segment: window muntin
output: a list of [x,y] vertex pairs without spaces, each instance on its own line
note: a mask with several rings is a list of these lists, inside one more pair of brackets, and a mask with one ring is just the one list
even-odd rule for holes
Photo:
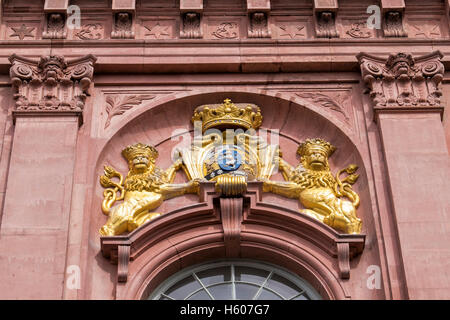
[[311,285],[301,278],[281,268],[271,264],[244,260],[227,260],[194,266],[181,271],[168,279],[162,284],[150,295],[148,299],[161,300],[316,300],[322,298]]

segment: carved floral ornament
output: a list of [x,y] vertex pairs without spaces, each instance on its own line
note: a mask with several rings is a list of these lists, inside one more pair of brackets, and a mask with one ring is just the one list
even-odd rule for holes
[[12,55],[9,59],[12,64],[10,70],[10,74],[12,86],[15,93],[14,98],[16,102],[14,107],[13,114],[28,113],[50,113],[54,112],[75,113],[81,118],[86,98],[88,94],[88,89],[91,83],[93,75],[93,66],[96,60],[94,56],[90,55],[77,59],[66,61],[64,57],[60,56],[44,56],[38,61],[36,61],[15,55]]
[[430,54],[415,58],[410,54],[402,53],[392,54],[386,59],[377,57],[364,53],[360,53],[357,57],[360,64],[363,79],[369,88],[370,94],[374,104],[375,111],[406,111],[412,110],[418,111],[435,110],[441,112],[443,111],[440,98],[442,94],[440,87],[444,72],[444,67],[440,60],[443,58],[442,52],[436,51]]

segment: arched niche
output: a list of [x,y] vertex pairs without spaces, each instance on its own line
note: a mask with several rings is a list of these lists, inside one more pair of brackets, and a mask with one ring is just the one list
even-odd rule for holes
[[[139,142],[144,142],[156,146],[160,155],[156,165],[166,169],[171,163],[171,151],[180,141],[170,139],[174,131],[192,133],[191,117],[195,108],[203,104],[222,102],[226,97],[237,103],[253,103],[259,106],[264,118],[262,128],[270,130],[277,129],[280,133],[280,143],[284,159],[293,164],[297,164],[298,159],[295,153],[298,144],[306,138],[319,137],[329,141],[338,148],[329,161],[333,173],[351,163],[358,164],[360,177],[354,188],[360,194],[362,201],[357,213],[363,221],[363,234],[375,235],[373,222],[371,197],[369,193],[367,172],[365,169],[369,164],[368,156],[361,152],[362,148],[355,134],[347,128],[342,127],[339,119],[325,116],[318,111],[321,107],[302,100],[283,99],[282,95],[269,96],[262,93],[244,92],[216,92],[177,97],[159,104],[152,103],[142,108],[142,112],[127,116],[128,122],[122,122],[115,133],[111,134],[101,149],[96,166],[96,183],[93,187],[92,211],[90,223],[90,241],[98,241],[98,229],[102,226],[106,219],[99,211],[103,191],[98,182],[98,177],[102,171],[103,164],[108,163],[125,174],[128,168],[126,162],[121,156],[121,152],[127,145]],[[199,199],[194,194],[165,201],[158,211],[170,213],[149,223],[154,228],[159,222],[170,217],[176,217],[176,212],[198,205]],[[263,193],[261,197],[261,203],[287,209],[291,214],[306,218],[298,212],[299,204],[295,199],[286,199],[279,196]],[[349,267],[357,270],[351,272],[360,275],[364,274],[367,265],[379,264],[378,252],[372,247],[364,252],[364,259],[358,258],[351,261]],[[222,238],[222,245],[218,244],[217,248],[209,248],[207,253],[200,248],[191,257],[193,262],[199,262],[197,256],[206,260],[210,258],[220,258],[224,249],[223,230],[216,235],[219,244]],[[339,262],[335,253],[329,253],[330,260],[326,263],[328,267],[320,267],[320,263],[309,268],[324,269],[323,274],[329,273],[331,278],[339,279]],[[328,292],[325,296],[332,298],[341,298],[347,296],[338,279],[336,288],[330,289],[333,285],[322,286],[322,292]],[[154,281],[170,274],[189,264],[189,259],[180,261],[166,267],[172,272],[163,271],[152,275]],[[136,269],[138,265],[133,262],[128,272],[128,279],[137,277],[142,281],[147,281]],[[302,268],[300,262],[292,263],[298,259],[299,251],[286,265],[293,273]],[[268,260],[267,252],[273,252],[273,259],[285,261],[278,256],[280,248],[260,251]],[[141,298],[135,291],[134,295],[124,294],[115,295],[121,298]],[[187,181],[185,175],[180,172],[175,182]],[[307,251],[302,258],[319,259],[313,254]],[[126,289],[118,292],[127,292],[132,285],[127,280]],[[273,180],[282,180],[281,174],[274,174]],[[223,228],[219,225],[204,227],[208,229]],[[339,286],[342,293],[335,293]],[[161,252],[173,250],[168,247]],[[267,239],[274,241],[273,237],[268,236]],[[124,287],[119,282],[117,288]],[[252,253],[259,250],[247,250]],[[259,258],[253,256],[247,258]],[[315,280],[321,282],[326,280]]]

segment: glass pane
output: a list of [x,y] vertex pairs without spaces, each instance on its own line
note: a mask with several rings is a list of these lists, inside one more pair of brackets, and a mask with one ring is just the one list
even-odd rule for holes
[[232,298],[232,285],[230,284],[220,284],[222,285],[213,286],[208,288],[208,290],[214,298],[214,299],[219,300],[231,300]]
[[278,296],[271,292],[264,289],[263,290],[260,295],[257,299],[258,300],[282,300],[282,298]]
[[192,277],[194,276],[190,276],[180,281],[174,285],[165,292],[165,294],[177,300],[182,300],[186,298],[189,294],[195,291],[201,287],[199,283]]
[[303,294],[293,299],[294,300],[312,300],[305,294]]
[[[194,300],[212,300],[211,295],[214,299],[221,300],[230,300],[233,298],[240,300],[246,300],[253,299],[260,289],[257,299],[262,300],[281,300],[285,299],[300,300],[309,300],[321,297],[310,286],[304,283],[294,274],[290,277],[286,275],[274,266],[245,261],[221,261],[195,267],[191,269],[180,272],[180,274],[173,277],[164,284],[161,287],[170,289],[153,293],[150,298],[162,300],[181,300],[185,299]],[[230,282],[233,275],[234,284]],[[199,282],[203,283],[203,287]],[[170,281],[170,286],[167,282]]]
[[191,296],[188,300],[211,300],[211,299],[207,293],[203,290],[200,291]]
[[236,266],[235,269],[235,281],[242,281],[254,283],[261,285],[267,277],[269,275],[269,271],[267,271],[250,267],[242,267]]
[[254,297],[257,292],[259,288],[258,286],[250,285],[248,284],[236,283],[236,298],[239,300],[250,300]]
[[231,276],[230,274],[231,270],[230,266],[225,266],[227,267],[220,267],[198,272],[196,274],[200,279],[205,286],[207,286],[212,284],[219,283],[227,281],[231,281]]
[[287,299],[294,296],[302,291],[302,290],[290,281],[275,274],[267,281],[266,287],[268,287],[280,294]]

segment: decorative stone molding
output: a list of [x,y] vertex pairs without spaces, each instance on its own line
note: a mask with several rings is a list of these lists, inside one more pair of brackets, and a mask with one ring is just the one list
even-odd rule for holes
[[12,65],[10,69],[10,76],[16,102],[14,107],[13,114],[14,120],[18,115],[31,114],[50,115],[67,114],[78,115],[81,126],[82,120],[82,114],[89,87],[91,83],[94,69],[93,68],[96,58],[92,55],[88,55],[84,57],[68,61],[61,56],[46,56],[42,57],[37,61],[22,57],[13,54],[9,59]]
[[133,21],[133,17],[132,13],[126,12],[116,12],[118,13],[114,13],[114,17],[113,22],[114,20],[113,30],[111,33],[111,38],[116,39],[133,39],[135,38],[135,34],[132,30]]
[[403,12],[397,11],[389,11],[384,14],[383,25],[383,32],[385,37],[407,37],[407,33],[404,28],[403,25]]
[[363,21],[359,21],[359,22],[352,23],[350,27],[346,32],[350,37],[355,38],[361,38],[359,39],[369,38],[373,35],[372,34],[366,27],[367,23]]
[[436,51],[430,54],[415,58],[408,54],[403,53],[391,54],[387,60],[383,58],[373,56],[366,53],[361,53],[357,55],[360,65],[363,79],[369,89],[370,95],[373,101],[375,114],[378,112],[394,112],[421,111],[423,112],[436,111],[442,114],[443,110],[440,99],[442,93],[439,86],[443,78],[444,71],[444,67],[440,60],[444,57],[440,51]]
[[197,12],[201,13],[203,10],[203,0],[181,0],[179,1],[180,5],[180,11],[183,12]]
[[238,257],[239,253],[239,249],[241,229],[242,218],[243,208],[243,198],[241,197],[235,198],[237,197],[220,197],[220,208],[222,225],[224,233],[224,240],[226,255],[229,258],[234,257]]
[[49,12],[66,12],[66,11],[68,7],[69,0],[45,0],[44,7],[44,11],[48,13]]
[[128,268],[130,256],[130,246],[128,245],[120,245],[118,248],[118,264],[117,281],[120,282],[126,282],[128,278]]
[[74,34],[74,36],[81,40],[99,40],[103,38],[104,36],[104,26],[100,23],[89,23],[87,24],[82,26],[80,30]]
[[197,12],[187,12],[182,14],[182,27],[180,33],[180,38],[186,38],[190,39],[201,38],[203,37],[203,35],[201,27],[201,14]]
[[46,29],[43,33],[42,37],[45,39],[65,39],[67,36],[67,32],[65,27],[66,23],[66,15],[63,13],[53,12],[55,13],[51,13],[47,14],[46,19]]
[[136,1],[134,0],[112,0],[112,9],[114,12],[125,11],[123,10],[134,12],[136,7]]
[[181,23],[180,34],[180,38],[195,39],[199,38],[203,38],[203,33],[201,25],[202,20],[203,4],[203,0],[180,0]]
[[269,12],[271,9],[271,5],[270,0],[247,0],[247,11],[250,12]]
[[336,29],[336,24],[335,26],[337,12],[338,8],[338,4],[337,0],[321,1],[323,0],[314,0],[314,16],[316,36],[319,38],[334,38],[339,37],[339,33]]
[[381,0],[381,4],[383,17],[383,33],[385,37],[407,37],[407,33],[404,28],[403,21],[405,6],[404,0]]
[[325,108],[330,109],[339,113],[343,115],[346,121],[348,121],[349,117],[345,111],[344,107],[332,98],[324,94],[316,92],[304,92],[300,93],[296,93],[297,96],[301,98],[309,100],[324,107]]
[[249,14],[249,20],[248,37],[251,38],[269,38],[271,37],[271,33],[269,28],[268,27],[268,17],[267,13],[261,12],[253,12]]
[[110,124],[113,117],[124,114],[128,110],[142,103],[143,100],[149,100],[155,98],[155,95],[148,95],[142,94],[144,95],[127,95],[123,96],[117,95],[110,95],[106,96],[105,100],[107,104],[105,108],[107,115],[107,120],[106,118],[104,129],[108,128]]
[[332,12],[328,11],[324,11],[322,12],[318,12],[315,16],[316,36],[319,38],[334,38],[339,37],[339,34],[336,28],[335,24],[336,14]]

